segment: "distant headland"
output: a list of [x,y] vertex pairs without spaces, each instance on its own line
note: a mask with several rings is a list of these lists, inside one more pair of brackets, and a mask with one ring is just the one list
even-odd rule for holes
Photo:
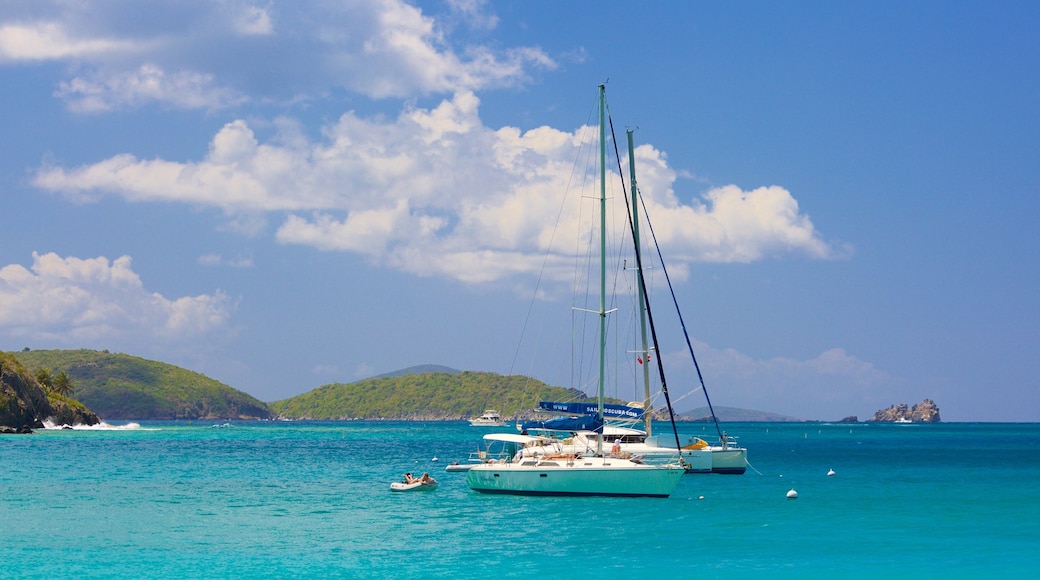
[[[30,432],[47,419],[56,424],[98,423],[98,416],[107,420],[262,420],[277,419],[439,421],[456,421],[478,416],[488,406],[498,409],[505,417],[529,418],[533,412],[532,400],[586,400],[586,394],[574,389],[548,385],[532,377],[460,370],[437,365],[416,366],[350,383],[332,383],[312,388],[300,384],[301,395],[267,403],[203,375],[165,363],[122,354],[90,350],[26,350],[0,354],[4,364],[0,389],[0,428],[0,432]],[[939,423],[939,407],[930,399],[912,407],[902,404],[878,411],[867,422]],[[714,406],[715,417],[724,422],[822,422],[762,411]],[[679,421],[711,421],[711,412],[706,406],[674,413]],[[850,415],[840,422],[859,423],[858,418]],[[654,415],[667,418],[659,409]]]

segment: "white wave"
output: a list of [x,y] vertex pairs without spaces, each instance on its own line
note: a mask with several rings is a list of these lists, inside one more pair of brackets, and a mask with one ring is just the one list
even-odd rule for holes
[[153,428],[143,429],[139,423],[133,422],[129,422],[123,425],[112,425],[103,421],[96,425],[85,425],[81,424],[71,425],[66,424],[58,425],[49,420],[45,420],[43,423],[45,429],[52,429],[61,430],[65,429],[80,430],[97,430],[101,431],[108,430],[113,430],[117,431],[126,430],[158,430]]

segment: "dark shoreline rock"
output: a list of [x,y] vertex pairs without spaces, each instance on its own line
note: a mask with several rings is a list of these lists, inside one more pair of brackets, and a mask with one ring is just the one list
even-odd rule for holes
[[48,393],[16,358],[0,351],[0,434],[27,434],[44,427],[43,420],[50,420],[57,424],[82,425],[95,425],[100,423],[99,417],[76,400]]
[[922,402],[911,407],[906,404],[893,405],[887,409],[877,411],[874,415],[868,422],[893,422],[938,423],[941,421],[938,406],[930,399],[924,399]]

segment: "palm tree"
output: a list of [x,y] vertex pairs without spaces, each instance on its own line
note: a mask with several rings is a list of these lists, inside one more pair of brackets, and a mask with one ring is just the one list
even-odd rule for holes
[[75,390],[72,380],[64,370],[62,370],[55,376],[53,381],[52,392],[64,397],[71,397]]
[[36,372],[35,377],[39,384],[49,391],[52,391],[54,386],[53,381],[53,377],[50,370],[46,368],[41,368]]

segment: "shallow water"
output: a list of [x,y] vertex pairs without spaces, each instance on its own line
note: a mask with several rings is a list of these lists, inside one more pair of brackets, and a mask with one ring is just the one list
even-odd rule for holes
[[[747,423],[725,425],[749,450],[750,470],[743,476],[686,475],[671,498],[534,498],[477,494],[466,487],[464,474],[443,472],[448,461],[464,461],[488,430],[460,423],[308,422],[236,422],[225,428],[214,423],[141,422],[140,427],[102,430],[42,430],[33,435],[0,437],[0,518],[7,537],[0,545],[1,577],[280,577],[305,574],[338,577],[587,577],[592,574],[629,578],[762,575],[779,576],[1032,576],[1040,567],[1040,424],[874,425]],[[406,471],[430,471],[442,484],[430,493],[392,494],[388,485]],[[680,433],[708,438],[714,432],[704,424],[680,424]],[[793,487],[800,498],[788,501],[784,494]]]

